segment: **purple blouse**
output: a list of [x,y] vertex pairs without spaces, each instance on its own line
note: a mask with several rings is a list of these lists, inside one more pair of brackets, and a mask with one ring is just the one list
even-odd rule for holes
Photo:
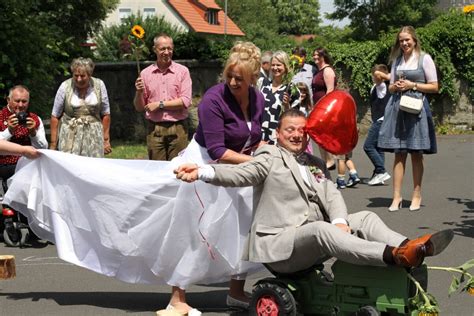
[[226,150],[230,149],[237,152],[241,152],[250,135],[251,138],[251,146],[256,145],[261,139],[261,131],[262,115],[264,107],[264,99],[262,94],[253,87],[249,87],[249,95],[251,130],[249,129],[242,110],[229,89],[225,83],[220,83],[207,90],[198,107],[199,124],[194,137],[198,144],[207,149],[209,155],[212,159],[217,160],[221,158]]

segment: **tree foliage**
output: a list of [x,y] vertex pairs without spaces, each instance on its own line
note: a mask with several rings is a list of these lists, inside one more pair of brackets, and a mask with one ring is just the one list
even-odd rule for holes
[[0,5],[0,40],[2,47],[0,54],[0,93],[5,97],[10,87],[17,84],[23,84],[30,88],[32,110],[41,114],[48,115],[51,109],[51,103],[54,93],[55,76],[63,74],[67,71],[67,64],[71,58],[85,54],[88,49],[80,46],[105,17],[108,11],[112,9],[119,0],[46,0],[42,1],[32,0],[15,1],[11,0],[1,0]]
[[283,0],[271,0],[271,1],[277,12],[278,18],[278,34],[285,34],[299,35],[304,34],[317,34],[321,20],[319,12],[320,6],[318,0],[295,0],[291,1]]
[[[448,13],[443,14],[425,26],[416,29],[423,50],[432,56],[437,67],[440,90],[440,94],[432,98],[434,105],[441,98],[448,98],[455,102],[459,100],[460,92],[456,85],[456,80],[460,78],[466,80],[469,90],[471,101],[474,95],[474,56],[474,46],[471,17],[454,10]],[[368,92],[372,84],[370,69],[376,63],[387,63],[389,54],[398,30],[394,30],[372,41],[328,42],[326,46],[332,55],[335,68],[339,74],[349,74],[347,85],[363,98],[368,99]],[[444,109],[435,107],[434,111],[440,121],[444,113]],[[315,42],[308,47],[310,51],[319,45]]]
[[144,41],[149,49],[149,54],[140,59],[145,60],[156,60],[156,56],[152,49],[154,44],[153,40],[156,35],[163,33],[167,34],[173,38],[174,46],[173,59],[190,59],[205,60],[222,58],[231,47],[235,37],[211,36],[207,36],[193,32],[184,32],[179,28],[166,21],[165,16],[156,16],[144,18],[140,14],[128,16],[123,23],[103,28],[96,35],[95,39],[97,46],[95,53],[96,60],[101,61],[119,61],[124,59],[124,55],[130,52],[130,44],[127,39],[133,25],[139,25],[143,27],[145,31]]
[[424,26],[435,18],[437,14],[435,6],[439,0],[402,0],[398,1],[382,0],[370,0],[366,1],[350,0],[334,0],[335,11],[327,16],[334,21],[348,17],[351,21],[350,26],[353,30],[353,39],[357,40],[370,39],[377,39],[383,32],[389,32],[394,28],[398,28],[402,25],[411,25],[415,27]]
[[[249,0],[227,0],[227,11],[228,15],[242,30],[245,34],[245,39],[254,43],[263,50],[273,46],[274,43],[278,40],[278,36],[277,32],[278,28],[278,20],[277,13],[270,0],[263,0],[259,1]],[[223,9],[225,4],[225,0],[218,0],[216,1]]]

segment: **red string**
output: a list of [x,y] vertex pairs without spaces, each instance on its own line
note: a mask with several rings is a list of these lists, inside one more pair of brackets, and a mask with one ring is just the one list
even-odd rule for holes
[[[199,227],[198,231],[202,239],[202,242],[205,243],[208,249],[209,254],[212,259],[212,260],[216,260],[216,257],[212,249],[212,246],[211,246],[202,232]],[[204,215],[205,211],[204,205],[197,191],[196,185],[194,182],[194,190],[197,197],[201,206],[203,209],[199,218],[198,225],[198,227]]]

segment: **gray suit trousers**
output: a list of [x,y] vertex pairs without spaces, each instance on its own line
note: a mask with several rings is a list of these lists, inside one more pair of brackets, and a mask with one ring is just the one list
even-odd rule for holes
[[357,213],[348,215],[348,222],[352,230],[352,234],[343,231],[336,226],[330,223],[322,221],[308,222],[297,228],[294,244],[294,249],[291,255],[288,259],[278,262],[268,263],[271,269],[281,273],[290,273],[306,269],[318,263],[321,263],[332,257],[349,263],[363,265],[385,266],[383,259],[383,253],[387,245],[395,247],[399,246],[406,237],[388,228],[385,224],[375,213],[368,211],[362,211]]

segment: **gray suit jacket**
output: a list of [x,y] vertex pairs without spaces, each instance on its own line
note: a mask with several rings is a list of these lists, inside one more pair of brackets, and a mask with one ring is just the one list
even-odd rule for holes
[[[266,145],[258,149],[255,156],[251,161],[237,165],[213,165],[215,172],[215,176],[211,183],[217,185],[233,187],[254,186],[253,217],[251,229],[243,255],[243,260],[266,263],[276,262],[290,258],[293,248],[296,228],[311,220],[323,220],[330,221],[336,218],[343,218],[347,220],[347,208],[340,193],[330,180],[317,181],[313,176],[309,177],[313,187],[307,186],[303,179],[295,157],[288,151],[278,146]],[[307,159],[311,165],[326,165],[318,158],[305,154]]]

